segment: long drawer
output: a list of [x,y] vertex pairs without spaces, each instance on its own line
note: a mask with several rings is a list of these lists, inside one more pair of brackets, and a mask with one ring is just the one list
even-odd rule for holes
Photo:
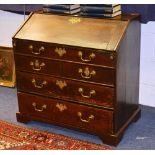
[[17,41],[16,42],[16,46],[14,47],[14,51],[17,53],[27,54],[27,55],[43,57],[48,58],[64,60],[77,62],[93,64],[105,66],[110,67],[115,67],[116,61],[116,53],[108,52],[108,51],[92,49],[76,47],[73,47],[65,45],[60,45],[45,43],[41,42],[29,41],[23,41],[19,40]]
[[64,78],[59,78],[46,76],[44,75],[32,74],[24,72],[18,72],[17,70],[17,86],[19,91],[35,93],[42,95],[48,96],[61,98],[64,99],[76,101],[80,101],[85,103],[94,105],[106,107],[113,108],[114,98],[114,88],[106,87],[104,86],[91,84],[83,82],[79,82],[74,80],[68,80]]
[[61,64],[57,61],[53,60],[53,61],[45,59],[32,57],[33,56],[26,56],[15,54],[15,58],[16,70],[23,71],[31,72],[40,73],[44,74],[57,75],[57,76],[61,74]]
[[28,94],[24,93],[18,93],[19,105],[19,110],[21,114],[23,114],[37,117],[38,115],[38,119],[41,117],[45,118],[46,116],[50,116],[46,119],[51,120],[53,120],[59,124],[66,124],[75,128],[82,128],[92,132],[96,131],[97,132],[102,132],[104,131],[105,133],[113,131],[112,130],[113,112],[111,111],[103,110],[87,106],[75,104],[73,103],[60,100],[50,99],[38,96]]

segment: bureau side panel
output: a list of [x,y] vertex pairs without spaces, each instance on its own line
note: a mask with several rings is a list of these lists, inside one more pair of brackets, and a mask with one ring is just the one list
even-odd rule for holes
[[133,20],[129,25],[121,44],[117,52],[117,64],[116,85],[116,102],[115,107],[116,111],[115,112],[115,131],[119,131],[117,130],[126,125],[127,121],[129,120],[138,108],[139,96],[139,81],[140,61],[140,44],[141,26],[138,20]]

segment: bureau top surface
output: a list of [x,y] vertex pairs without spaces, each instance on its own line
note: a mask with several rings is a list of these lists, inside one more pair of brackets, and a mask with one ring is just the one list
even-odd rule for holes
[[26,40],[30,40],[37,41],[67,45],[91,48],[109,50],[116,50],[120,42],[122,37],[126,30],[128,25],[128,21],[115,20],[107,19],[84,18],[80,17],[67,16],[53,15],[37,13],[33,13],[23,25],[19,31],[18,31],[14,37],[15,38]]

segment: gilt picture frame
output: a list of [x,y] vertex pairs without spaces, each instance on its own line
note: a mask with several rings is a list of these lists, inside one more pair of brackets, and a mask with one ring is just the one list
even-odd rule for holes
[[12,47],[0,46],[0,86],[13,87],[15,87],[16,82],[15,73],[15,65],[14,60],[13,49]]

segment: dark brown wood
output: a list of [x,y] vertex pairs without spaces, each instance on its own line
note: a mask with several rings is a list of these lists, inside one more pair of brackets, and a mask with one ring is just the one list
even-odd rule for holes
[[[76,102],[80,101],[84,103],[85,104],[89,104],[104,107],[113,108],[114,94],[114,89],[109,87],[105,87],[98,85],[90,84],[82,82],[75,81],[62,78],[51,77],[43,75],[32,74],[23,72],[18,72],[16,73],[17,77],[17,87],[19,91],[31,93],[48,96],[55,97],[67,100],[78,101]],[[95,94],[90,95],[93,90],[95,91]],[[83,89],[83,92],[80,92],[81,89]],[[42,84],[45,82],[46,80],[46,84]]]
[[[41,121],[45,122],[50,123],[64,127],[77,130],[84,132],[86,132],[100,136],[103,142],[109,144],[114,145],[116,146],[120,141],[125,131],[125,130],[129,125],[140,117],[140,109],[138,108],[133,114],[119,130],[114,134],[111,133],[110,130],[113,130],[112,121],[111,122],[112,117],[113,117],[111,112],[96,109],[97,111],[98,112],[94,112],[95,109],[90,107],[86,106],[78,106],[77,104],[69,102],[65,102],[61,100],[53,100],[41,97],[37,97],[38,101],[38,103],[44,102],[52,104],[53,108],[52,107],[51,115],[54,117],[48,117],[47,119],[44,117],[38,117],[37,112],[34,113],[36,114],[30,115],[29,111],[24,112],[16,113],[18,121],[26,123],[32,120]],[[93,121],[98,124],[96,125],[92,124],[92,122],[82,122],[78,120],[77,119],[78,116],[74,114],[79,110],[86,112],[88,114],[90,111],[94,113],[94,114],[94,115],[99,117],[99,120]],[[37,99],[36,98],[36,97],[37,96],[19,92],[18,95],[20,99],[21,99],[19,104],[24,104],[26,102],[30,102],[30,103]],[[68,111],[65,109],[67,112],[65,113],[64,114],[62,110],[61,112],[57,106],[56,105],[58,104],[67,105],[66,107],[74,106],[77,108],[72,108]],[[101,115],[103,115],[103,117],[100,123],[97,122],[100,120]],[[104,127],[104,132],[100,129],[103,129]],[[60,113],[62,114],[60,116],[59,112]],[[87,110],[85,111],[85,107]],[[33,107],[29,107],[32,108],[33,110]],[[100,126],[101,124],[102,128]],[[52,114],[54,113],[55,115]],[[68,123],[65,122],[70,122]]]
[[98,19],[82,17],[62,16],[37,13],[33,13],[13,38],[13,45],[15,56],[19,110],[17,114],[17,120],[21,122],[26,122],[34,120],[50,123],[72,129],[97,135],[101,138],[104,143],[113,145],[117,145],[123,136],[125,130],[132,122],[137,121],[140,116],[140,110],[138,105],[139,83],[140,34],[140,30],[139,15],[135,14],[130,14],[122,15],[112,19]]
[[19,111],[18,113],[17,111],[16,116],[18,122],[27,123],[31,121],[33,121],[28,117],[30,116],[22,115]]
[[[73,103],[60,100],[44,98],[45,97],[37,97],[34,95],[26,94],[22,93],[18,93],[19,109],[20,113],[22,114],[40,117],[49,119],[50,120],[54,120],[60,124],[62,123],[64,124],[68,124],[72,126],[77,126],[77,128],[82,128],[93,131],[93,129],[96,134],[98,132],[101,133],[103,129],[106,133],[111,133],[112,128],[113,112],[105,110],[100,110],[100,109],[82,105],[80,105]],[[34,101],[36,104],[36,110],[33,105]],[[46,108],[42,108],[43,105],[46,105]]]
[[38,117],[42,117],[46,119],[51,119],[52,117],[52,115],[51,114],[54,107],[53,103],[52,105],[51,102],[47,99],[43,100],[45,101],[39,100],[40,99],[36,96],[26,95],[19,93],[18,94],[18,99],[19,109],[20,113],[28,115],[32,115],[33,117],[33,115]]
[[141,26],[139,22],[137,21],[133,21],[130,23],[121,45],[117,53],[118,54],[117,58],[117,62],[116,89],[116,108],[115,108],[117,112],[115,121],[116,121],[115,127],[116,131],[120,128],[138,107],[139,97],[139,80],[140,60],[140,49],[140,34]]
[[[16,69],[20,71],[34,72],[37,73],[51,75],[61,76],[70,78],[77,79],[85,81],[95,82],[97,83],[106,84],[113,87],[115,79],[114,78],[115,74],[115,70],[113,69],[106,68],[102,67],[98,67],[87,65],[75,63],[68,62],[64,62],[60,63],[59,61],[53,60],[49,60],[36,57],[27,56],[16,54],[15,55]],[[38,66],[35,65],[36,60],[38,62]],[[86,69],[88,71],[88,75],[86,74],[85,73]],[[79,68],[80,69],[82,70],[80,74],[79,72]],[[95,72],[94,76],[90,73]],[[41,66],[42,63],[44,63],[44,66]],[[33,65],[30,64],[33,63]],[[73,70],[72,71],[72,72],[69,71]],[[38,71],[36,70],[39,69]]]
[[[106,68],[102,67],[98,67],[90,65],[79,64],[75,63],[64,62],[62,68],[63,68],[62,71],[62,75],[65,77],[87,81],[103,84],[111,86],[114,86],[115,80],[115,70],[113,69]],[[96,72],[95,73],[93,76],[92,72]],[[79,71],[81,68],[81,74]],[[88,70],[88,74],[87,76],[87,72]]]
[[[15,53],[18,53],[26,55],[37,56],[42,58],[51,59],[65,60],[83,63],[98,65],[114,68],[115,66],[115,53],[112,53],[105,50],[100,50],[88,48],[75,47],[63,45],[53,44],[40,42],[25,40],[17,40],[16,42],[16,46],[14,50]],[[61,55],[59,55],[55,50],[57,49],[62,49],[66,51],[67,52]],[[44,50],[40,50],[43,46]],[[32,48],[32,49],[30,48],[31,46]]]
[[53,60],[53,61],[48,60],[35,57],[27,56],[26,56],[15,54],[15,56],[16,70],[29,72],[36,73],[44,74],[59,75],[61,74],[61,64],[58,62]]

